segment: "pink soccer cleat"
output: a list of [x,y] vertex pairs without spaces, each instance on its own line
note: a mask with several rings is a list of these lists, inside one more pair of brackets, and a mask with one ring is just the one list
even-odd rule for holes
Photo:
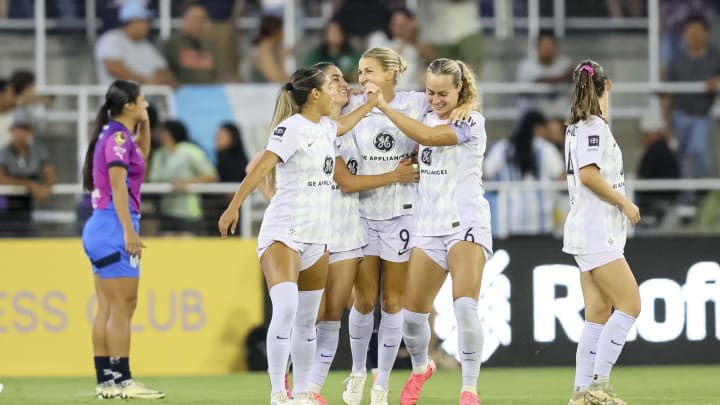
[[436,365],[431,359],[428,363],[426,372],[423,374],[412,373],[406,382],[401,393],[400,400],[400,405],[415,405],[419,398],[423,386],[436,370]]
[[482,401],[478,398],[477,394],[467,391],[462,391],[460,397],[460,405],[481,405]]

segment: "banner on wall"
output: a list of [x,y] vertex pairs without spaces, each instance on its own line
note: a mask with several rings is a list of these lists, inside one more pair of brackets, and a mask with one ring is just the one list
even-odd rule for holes
[[[131,358],[134,371],[141,375],[217,374],[245,370],[245,338],[251,329],[262,323],[264,287],[253,240],[183,239],[143,239],[147,247],[143,253],[138,303],[133,323]],[[0,242],[0,376],[65,375],[88,375],[93,373],[92,364],[91,327],[96,306],[91,269],[79,239],[36,240],[26,239]]]

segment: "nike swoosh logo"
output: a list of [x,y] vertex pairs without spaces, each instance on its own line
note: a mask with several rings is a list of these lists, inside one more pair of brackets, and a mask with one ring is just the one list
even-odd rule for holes
[[278,335],[275,337],[280,340],[286,340],[290,338],[288,337],[282,337]]
[[611,339],[611,343],[618,346],[622,346],[622,344],[620,343],[618,343]]
[[315,337],[311,339],[307,339],[307,342],[312,342],[316,340],[316,337]]
[[332,355],[326,355],[322,353],[319,355],[323,358],[331,358],[334,356]]
[[468,352],[462,351],[462,354],[467,355],[471,355],[477,353],[475,352]]
[[405,250],[400,250],[398,251],[398,255],[403,255],[409,251],[409,249],[403,249]]
[[309,143],[308,141],[307,146],[310,147],[316,142],[314,141],[310,142]]
[[593,355],[596,355],[596,352],[592,351],[588,352]]
[[390,345],[384,344],[383,346],[386,348],[391,348],[399,346],[397,345]]

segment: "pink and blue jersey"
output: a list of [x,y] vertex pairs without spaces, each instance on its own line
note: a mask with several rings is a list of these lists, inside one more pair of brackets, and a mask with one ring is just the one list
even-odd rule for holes
[[117,166],[127,168],[127,178],[126,183],[128,190],[130,211],[136,214],[140,214],[140,190],[145,172],[145,162],[142,152],[132,139],[132,132],[120,123],[115,121],[110,121],[103,129],[95,147],[93,162],[93,179],[94,189],[92,193],[92,205],[94,209],[107,209],[111,207],[112,197],[112,190],[109,175],[109,168]]

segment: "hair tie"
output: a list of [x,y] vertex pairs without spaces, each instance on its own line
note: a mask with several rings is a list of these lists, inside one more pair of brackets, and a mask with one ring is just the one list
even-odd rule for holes
[[578,73],[580,73],[583,71],[587,71],[590,77],[591,75],[591,78],[594,74],[594,70],[591,65],[585,65],[579,68]]
[[284,87],[286,91],[294,91],[294,87],[292,83],[291,82],[287,82]]

